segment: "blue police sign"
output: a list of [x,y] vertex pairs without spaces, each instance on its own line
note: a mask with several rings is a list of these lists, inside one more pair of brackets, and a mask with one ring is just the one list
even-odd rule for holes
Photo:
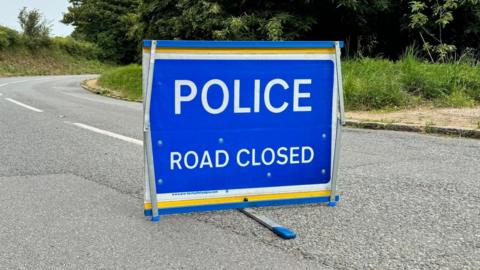
[[144,86],[146,181],[145,212],[155,218],[160,214],[297,203],[329,202],[332,206],[338,199],[335,193],[335,181],[338,162],[338,148],[340,141],[339,123],[343,116],[343,95],[341,90],[340,47],[338,42],[227,42],[185,41],[146,41],[144,45]]

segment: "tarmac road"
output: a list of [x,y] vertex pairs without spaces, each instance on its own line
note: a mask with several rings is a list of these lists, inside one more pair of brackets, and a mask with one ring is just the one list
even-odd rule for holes
[[162,217],[162,222],[154,223],[143,217],[143,157],[140,142],[142,138],[142,105],[95,95],[85,91],[78,84],[90,76],[9,77],[0,79],[0,269],[9,269],[480,269],[480,141],[397,132],[345,129],[338,187],[342,199],[335,209],[317,205],[264,208],[258,211],[297,232],[297,238],[289,241],[278,239],[269,231],[237,211],[225,211]]

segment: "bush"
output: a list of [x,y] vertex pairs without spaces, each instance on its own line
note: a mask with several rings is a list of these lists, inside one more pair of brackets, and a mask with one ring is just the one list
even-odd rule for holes
[[68,53],[73,56],[77,56],[82,57],[89,59],[98,59],[101,53],[98,47],[91,43],[76,40],[70,37],[56,37],[52,39],[52,45]]
[[4,49],[15,46],[20,45],[20,36],[17,31],[14,30],[6,27],[0,26],[0,49]]

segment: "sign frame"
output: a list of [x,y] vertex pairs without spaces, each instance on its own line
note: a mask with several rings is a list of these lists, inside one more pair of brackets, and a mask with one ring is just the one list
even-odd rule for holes
[[[283,41],[279,42],[267,41],[197,41],[145,40],[143,48],[142,68],[143,72],[142,89],[144,100],[143,104],[144,120],[143,130],[144,140],[144,162],[145,166],[144,175],[145,186],[144,207],[144,216],[151,216],[153,221],[158,221],[161,215],[205,211],[267,206],[314,203],[326,203],[330,206],[335,206],[339,199],[336,188],[338,177],[338,170],[340,154],[342,126],[345,125],[345,117],[341,63],[341,50],[344,42],[334,41]],[[185,199],[166,200],[157,194],[154,166],[153,148],[150,117],[153,80],[157,56],[162,54],[176,55],[181,59],[187,59],[188,55],[197,54],[201,59],[202,55],[210,59],[216,55],[242,55],[248,59],[248,55],[268,55],[269,59],[283,59],[282,55],[293,55],[293,58],[304,59],[322,54],[334,63],[332,118],[331,166],[330,181],[318,190],[289,193],[282,191],[277,194],[271,192],[271,194],[265,193],[228,196],[208,196]],[[275,58],[276,54],[280,58]]]

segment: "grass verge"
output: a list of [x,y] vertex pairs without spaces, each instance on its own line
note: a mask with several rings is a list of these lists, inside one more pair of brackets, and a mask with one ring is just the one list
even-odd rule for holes
[[125,66],[110,70],[102,74],[102,76],[97,80],[97,84],[103,88],[110,89],[115,92],[116,92],[118,96],[131,100],[142,100],[142,73],[141,66],[133,64],[131,65]]
[[480,104],[480,66],[466,62],[434,64],[421,61],[410,55],[407,55],[398,61],[392,61],[380,59],[371,59],[367,58],[347,61],[343,62],[344,78],[345,100],[348,110],[398,109],[412,107],[425,104],[436,107],[448,107],[452,108],[471,107]]
[[41,48],[35,51],[33,51],[26,49],[17,49],[13,50],[9,49],[4,50],[0,50],[0,76],[15,76],[38,75],[53,75],[76,74],[100,74],[112,68],[113,66],[94,59],[89,59],[78,56],[73,56],[62,50]]

